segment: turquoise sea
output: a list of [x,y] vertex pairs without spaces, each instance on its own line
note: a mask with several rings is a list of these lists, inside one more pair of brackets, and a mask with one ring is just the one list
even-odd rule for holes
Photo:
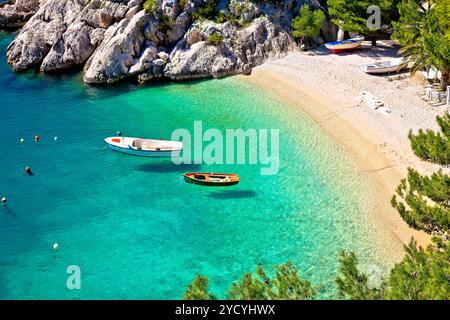
[[[376,245],[378,233],[374,232],[367,221],[367,207],[370,202],[370,184],[338,146],[302,113],[236,78],[187,83],[147,85],[128,83],[107,87],[91,87],[82,83],[80,74],[44,75],[33,72],[14,74],[7,65],[4,52],[13,35],[0,32],[0,197],[8,197],[8,208],[0,208],[0,299],[179,299],[190,281],[199,273],[211,278],[211,290],[222,298],[233,280],[261,265],[269,268],[291,259],[318,289],[321,298],[334,298],[334,279],[338,266],[337,258],[339,249],[355,250],[364,264],[375,263],[383,269],[388,263],[378,258]],[[280,129],[280,172],[273,176],[260,176],[258,165],[196,165],[176,166],[168,160],[133,157],[113,152],[106,148],[103,139],[120,131],[127,136],[169,138],[175,128],[193,129],[194,120],[201,120],[205,128]],[[242,179],[239,185],[225,189],[209,188],[187,185],[182,179],[182,172],[193,171],[223,172],[237,172]],[[81,270],[81,290],[69,290],[66,286],[68,265],[78,265]],[[29,165],[35,175],[26,177],[23,169]],[[60,245],[57,253],[51,248],[56,241]],[[35,135],[42,137],[38,144],[33,141]],[[18,144],[22,136],[26,144]]]

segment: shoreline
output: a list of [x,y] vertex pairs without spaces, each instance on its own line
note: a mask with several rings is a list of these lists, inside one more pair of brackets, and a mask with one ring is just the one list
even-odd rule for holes
[[[299,108],[305,113],[333,139],[355,163],[357,167],[373,181],[376,195],[378,199],[375,210],[377,225],[389,233],[389,240],[385,239],[379,244],[388,247],[395,238],[403,244],[408,244],[411,238],[415,239],[420,246],[425,247],[430,243],[431,236],[423,232],[412,229],[403,220],[395,209],[391,207],[390,200],[401,180],[406,177],[408,167],[412,166],[424,174],[428,174],[438,169],[435,165],[421,161],[412,152],[407,136],[409,129],[429,128],[436,130],[437,126],[435,119],[437,115],[443,114],[445,110],[434,110],[421,100],[418,93],[421,89],[420,85],[404,75],[392,80],[388,77],[376,77],[364,74],[357,66],[375,60],[383,60],[395,55],[392,48],[387,46],[383,48],[376,48],[376,58],[369,54],[365,56],[359,52],[341,56],[324,54],[319,51],[309,53],[292,52],[283,58],[267,62],[261,66],[254,68],[251,76],[236,76],[239,80],[247,82],[277,97],[289,105]],[[392,112],[386,115],[371,109],[352,97],[360,95],[361,91],[368,91],[375,94]],[[364,51],[372,53],[374,49],[366,47]]]

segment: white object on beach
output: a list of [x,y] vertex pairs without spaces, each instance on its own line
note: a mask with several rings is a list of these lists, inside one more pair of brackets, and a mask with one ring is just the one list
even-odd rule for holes
[[391,113],[391,110],[389,108],[385,107],[380,107],[375,110],[379,112],[382,114],[387,115]]
[[363,92],[361,96],[362,98],[362,102],[363,102],[371,108],[371,109],[376,110],[379,108],[384,106],[384,103],[374,97],[371,93],[367,92]]
[[361,70],[366,73],[371,74],[383,74],[388,73],[397,72],[401,71],[404,67],[406,67],[408,63],[403,60],[405,59],[401,58],[397,58],[389,61],[376,62],[369,64],[365,64],[360,66]]
[[362,92],[360,97],[360,101],[364,103],[372,109],[372,110],[377,111],[381,113],[386,115],[392,112],[389,108],[385,107],[383,102],[377,99],[372,93],[368,92]]

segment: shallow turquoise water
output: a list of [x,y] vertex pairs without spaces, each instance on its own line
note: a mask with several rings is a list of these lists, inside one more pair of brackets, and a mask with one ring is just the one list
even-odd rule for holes
[[[355,250],[366,263],[376,262],[377,252],[363,213],[370,187],[342,151],[305,116],[265,94],[233,78],[192,83],[143,86],[124,84],[107,88],[90,87],[83,84],[80,75],[48,76],[33,73],[13,74],[5,64],[4,51],[12,36],[0,32],[0,87],[2,93],[0,107],[0,196],[8,196],[9,207],[0,209],[0,298],[17,299],[178,299],[196,273],[210,276],[212,290],[221,296],[233,281],[260,264],[269,267],[287,260],[293,260],[318,289],[322,298],[333,297],[333,281],[337,267],[337,251],[343,248]],[[192,128],[194,120],[202,120],[204,127],[226,128],[280,128],[280,173],[274,176],[260,176],[260,166],[175,166],[169,161],[126,156],[106,149],[102,139],[120,130],[124,135],[169,138],[175,128]],[[243,180],[239,185],[225,190],[205,188],[184,184],[180,174],[192,170],[237,172]],[[81,267],[81,290],[68,290],[66,269],[70,264]],[[35,174],[30,177],[24,175],[23,168],[30,165]],[[61,249],[56,253],[51,249],[56,241]],[[32,142],[36,133],[42,137],[39,143]],[[18,143],[20,137],[27,139],[23,146]]]

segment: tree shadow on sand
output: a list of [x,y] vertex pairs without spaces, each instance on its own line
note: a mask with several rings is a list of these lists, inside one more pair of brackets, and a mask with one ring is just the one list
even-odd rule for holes
[[198,171],[201,167],[201,165],[191,164],[185,164],[177,165],[171,162],[165,162],[163,163],[148,163],[137,166],[137,170],[144,172],[157,173],[164,173],[181,172],[179,173],[192,172]]
[[208,196],[211,198],[222,200],[236,199],[251,198],[256,197],[257,193],[251,190],[226,190],[228,191],[224,191],[215,193],[210,193]]
[[376,48],[368,45],[364,45],[361,47],[350,51],[346,51],[335,54],[330,51],[323,45],[313,49],[309,50],[306,54],[313,56],[323,56],[334,55],[344,57],[346,56],[357,55],[361,57],[367,57],[375,59],[373,60],[384,59],[397,58],[399,57],[398,53],[399,47],[395,45],[386,45],[382,43],[379,43]]

